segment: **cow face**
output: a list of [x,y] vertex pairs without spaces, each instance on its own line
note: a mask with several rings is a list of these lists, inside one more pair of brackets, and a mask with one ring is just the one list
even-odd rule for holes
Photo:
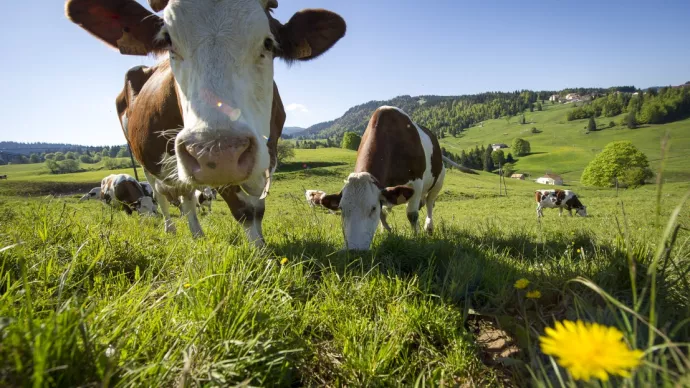
[[169,54],[184,125],[175,138],[177,176],[182,182],[194,185],[245,185],[262,192],[270,162],[267,143],[270,133],[270,123],[273,94],[273,57],[278,56],[290,61],[313,59],[325,52],[345,34],[345,23],[340,16],[326,10],[305,10],[295,14],[285,26],[271,17],[269,9],[277,7],[277,0],[148,0],[154,11],[165,10],[162,18],[152,14],[133,0],[68,0],[66,10],[71,20],[125,54],[144,55],[152,52]]
[[349,176],[341,193],[324,196],[320,201],[323,206],[334,211],[340,209],[342,214],[342,223],[346,249],[353,250],[369,250],[372,241],[381,216],[382,206],[390,207],[408,202],[414,193],[413,189],[403,186],[388,187],[383,189],[379,188],[374,177],[367,173],[354,173]]
[[134,204],[135,209],[136,209],[140,215],[157,215],[157,206],[154,202],[152,198],[147,196],[143,196],[138,200]]
[[88,193],[81,197],[79,201],[92,200],[98,200],[102,198],[101,192],[102,194],[102,192],[100,187],[93,187]]
[[587,213],[586,206],[582,206],[582,207],[576,209],[576,214],[583,217],[587,217]]
[[206,187],[203,189],[203,193],[206,199],[210,201],[216,198],[215,197],[215,196],[212,189],[210,187]]

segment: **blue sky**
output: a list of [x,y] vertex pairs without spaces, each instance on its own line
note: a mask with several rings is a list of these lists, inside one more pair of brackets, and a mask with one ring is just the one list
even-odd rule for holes
[[[316,6],[342,14],[348,25],[348,33],[333,49],[317,60],[288,67],[277,59],[275,77],[288,112],[287,126],[306,126],[339,117],[351,106],[371,100],[386,99],[403,94],[415,95],[426,94],[449,95],[522,89],[561,89],[566,87],[628,85],[642,87],[690,82],[690,22],[690,2],[686,0],[668,1],[573,1],[415,0],[281,0],[276,16],[285,23],[295,11]],[[150,58],[123,56],[108,48],[63,17],[64,2],[60,0],[35,1],[10,1],[3,5],[4,22],[0,24],[0,78],[5,96],[0,108],[5,124],[0,131],[0,140],[65,142],[96,145],[125,143],[114,109],[114,99],[123,85],[124,74],[131,66],[154,63]]]

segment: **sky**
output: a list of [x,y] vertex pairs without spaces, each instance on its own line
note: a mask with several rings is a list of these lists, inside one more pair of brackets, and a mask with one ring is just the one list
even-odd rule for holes
[[[528,1],[500,0],[281,0],[274,16],[285,23],[297,11],[306,8],[324,8],[339,13],[347,22],[347,34],[332,49],[317,59],[288,66],[276,58],[275,76],[287,113],[286,126],[307,126],[339,117],[350,107],[372,100],[384,100],[400,95],[453,95],[524,89],[541,90],[558,90],[569,87],[605,87],[620,85],[643,87],[681,84],[690,80],[690,22],[690,0]],[[154,64],[152,57],[121,56],[64,18],[64,1],[59,0],[5,1],[0,29],[0,80],[4,93],[0,113],[5,122],[0,131],[0,141],[59,142],[93,145],[124,144],[124,139],[114,107],[115,96],[122,90],[125,71],[134,66]]]

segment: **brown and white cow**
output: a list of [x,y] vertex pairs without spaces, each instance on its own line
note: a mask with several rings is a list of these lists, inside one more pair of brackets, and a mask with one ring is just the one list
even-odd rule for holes
[[567,209],[571,217],[572,215],[572,210],[575,209],[577,215],[585,217],[587,216],[586,206],[582,204],[575,193],[570,190],[564,190],[557,189],[553,190],[535,190],[535,198],[537,205],[537,214],[538,218],[543,217],[543,208],[559,208],[559,216],[562,216],[563,209]]
[[318,206],[321,205],[321,200],[325,195],[326,197],[326,192],[319,190],[306,190],[305,193],[306,200],[310,207]]
[[0,174],[0,179],[7,179],[7,175],[5,174],[1,175]]
[[135,210],[141,214],[148,215],[157,213],[157,208],[151,197],[145,195],[144,191],[139,183],[135,178],[125,174],[111,174],[103,179],[101,183],[101,192],[106,203],[111,204],[124,210],[127,214],[131,214]]
[[212,209],[212,201],[216,199],[217,194],[216,190],[209,187],[204,187],[203,190],[198,190],[200,189],[195,190],[195,194],[196,206],[203,212],[206,207],[210,213]]
[[428,129],[414,123],[407,114],[398,108],[383,106],[374,112],[364,133],[358,151],[355,172],[349,175],[341,192],[337,194],[326,195],[320,200],[323,206],[332,210],[340,209],[342,213],[346,249],[367,250],[371,245],[379,219],[383,228],[390,231],[383,209],[407,203],[407,217],[414,231],[418,230],[418,212],[426,202],[427,216],[424,229],[431,234],[433,230],[433,209],[436,198],[442,187],[445,175],[445,169],[438,140]]
[[188,215],[190,229],[195,236],[203,235],[196,214],[193,196],[195,187],[207,185],[225,188],[220,192],[236,219],[242,223],[249,238],[259,245],[263,243],[261,224],[265,207],[264,202],[276,164],[276,148],[286,116],[273,77],[273,58],[279,57],[289,61],[314,59],[332,47],[345,33],[345,22],[339,15],[325,10],[304,10],[296,13],[285,26],[272,17],[271,10],[277,7],[277,0],[148,0],[154,12],[164,11],[162,18],[150,12],[133,0],[67,0],[66,13],[69,19],[123,54],[137,55],[168,54],[169,58],[152,67],[132,68],[125,78],[125,87],[117,99],[117,109],[125,135],[137,160],[142,164],[166,219],[166,231],[175,231],[168,213],[167,193],[174,197],[183,196],[182,208]]

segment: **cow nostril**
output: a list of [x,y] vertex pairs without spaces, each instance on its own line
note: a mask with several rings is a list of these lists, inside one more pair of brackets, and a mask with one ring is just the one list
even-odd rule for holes
[[185,166],[193,173],[197,173],[201,170],[201,166],[197,159],[189,152],[188,147],[183,144],[177,149],[177,155]]

